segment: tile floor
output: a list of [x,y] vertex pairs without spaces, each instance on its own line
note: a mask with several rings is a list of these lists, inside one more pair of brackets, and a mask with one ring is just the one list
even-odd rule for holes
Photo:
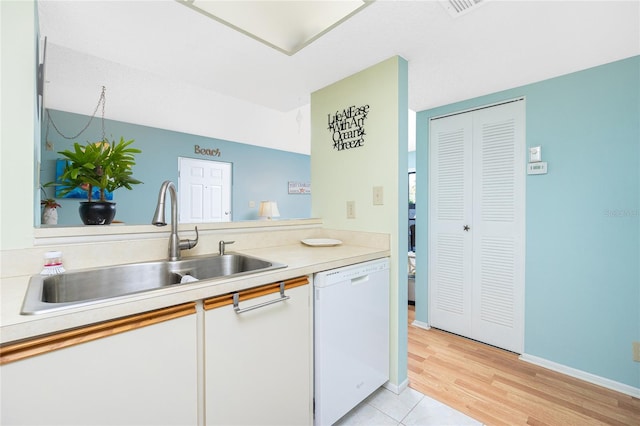
[[476,425],[481,426],[482,424],[472,418],[413,389],[408,387],[399,395],[384,388],[379,389],[355,408],[338,421],[334,426],[350,426],[354,425],[373,426],[415,426],[444,425],[459,426]]

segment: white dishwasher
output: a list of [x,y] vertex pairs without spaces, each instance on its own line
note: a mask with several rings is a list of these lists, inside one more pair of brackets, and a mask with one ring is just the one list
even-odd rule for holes
[[315,426],[328,426],[334,423],[386,382],[389,378],[389,259],[385,258],[314,274],[314,376]]

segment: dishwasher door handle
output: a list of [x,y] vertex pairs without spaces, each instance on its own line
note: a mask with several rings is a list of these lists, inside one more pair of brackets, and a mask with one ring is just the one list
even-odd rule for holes
[[358,285],[365,282],[369,281],[369,274],[354,278],[351,281],[351,285]]
[[285,283],[281,281],[280,286],[280,298],[268,301],[245,308],[239,308],[239,293],[234,293],[233,298],[233,307],[236,314],[239,314],[253,310],[284,301],[290,299],[290,296],[285,295]]

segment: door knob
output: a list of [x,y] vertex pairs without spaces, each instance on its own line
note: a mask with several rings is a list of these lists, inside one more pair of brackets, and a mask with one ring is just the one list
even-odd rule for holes
[[470,230],[470,226],[468,225],[464,225],[463,228],[464,231],[468,232]]

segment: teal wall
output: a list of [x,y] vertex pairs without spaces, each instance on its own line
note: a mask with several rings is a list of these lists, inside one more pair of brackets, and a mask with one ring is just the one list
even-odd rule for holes
[[[421,112],[417,116],[417,133],[418,217],[427,217],[428,118],[522,96],[526,96],[527,122],[527,146],[542,146],[542,160],[548,162],[548,174],[526,176],[526,240],[525,353],[640,389],[640,363],[632,361],[632,342],[640,339],[640,56],[627,59],[529,85]],[[420,225],[417,241],[417,321],[428,322],[426,272],[427,223]]]
[[[310,183],[310,156],[272,149],[156,128],[105,119],[106,138],[119,140],[121,136],[136,140],[132,146],[140,149],[133,175],[145,184],[134,186],[134,190],[119,189],[113,195],[118,207],[115,219],[130,224],[149,224],[154,212],[160,186],[164,180],[173,180],[177,185],[178,173],[178,156],[232,163],[233,182],[232,209],[233,221],[252,220],[257,219],[257,208],[261,200],[277,200],[282,219],[309,218],[311,213],[311,196],[307,194],[288,194],[288,181]],[[49,125],[48,140],[53,143],[53,151],[41,150],[41,182],[52,182],[55,177],[55,160],[61,157],[57,152],[72,148],[73,141],[65,140],[54,129]],[[51,115],[53,121],[62,133],[68,136],[77,134],[89,120],[87,116],[52,110]],[[60,200],[59,224],[80,224],[78,213],[78,200]],[[100,118],[96,118],[77,141],[83,144],[88,140],[99,140],[102,134]],[[222,154],[218,157],[203,156],[194,152],[195,144],[205,149],[219,149]],[[46,133],[48,122],[45,115],[42,132]],[[249,208],[249,201],[256,201],[256,208]],[[46,188],[48,195],[53,197],[53,188]]]

